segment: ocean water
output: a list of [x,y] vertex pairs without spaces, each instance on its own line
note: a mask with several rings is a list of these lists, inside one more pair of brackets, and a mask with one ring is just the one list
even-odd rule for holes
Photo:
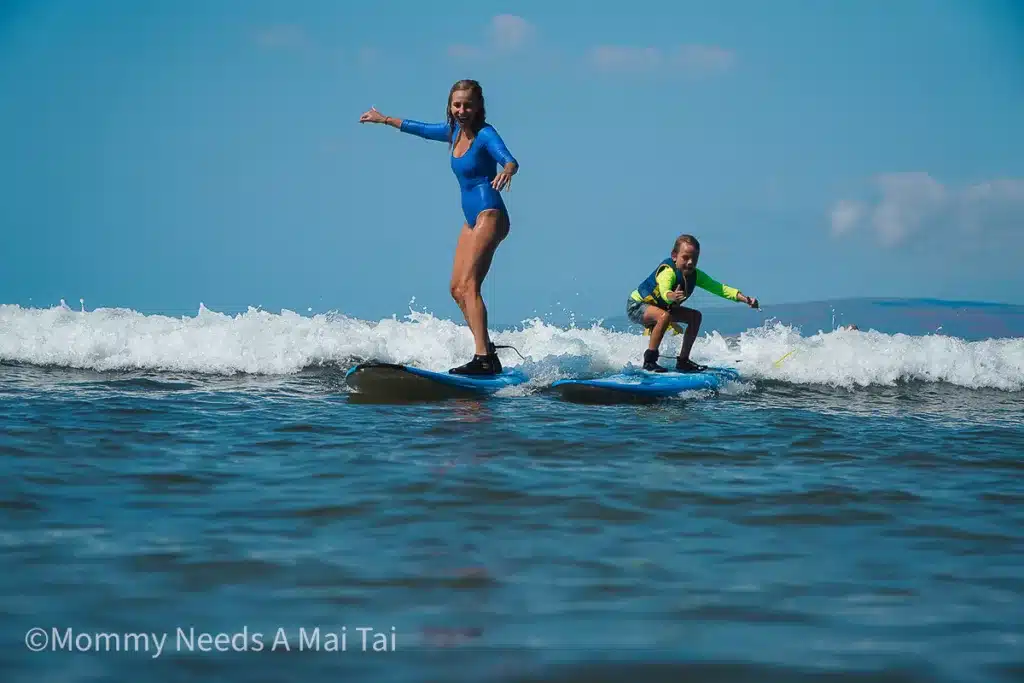
[[[502,361],[531,375],[531,382],[489,398],[412,403],[359,401],[343,383],[346,369],[370,357],[442,370],[466,360],[472,349],[466,328],[422,313],[384,321],[254,310],[230,316],[201,308],[194,316],[170,317],[128,311],[0,306],[0,639],[4,682],[316,680],[445,681],[1021,681],[1024,666],[1024,339],[882,333],[858,319],[859,330],[802,330],[774,321],[732,336],[704,333],[693,350],[696,361],[740,369],[743,381],[645,406],[565,403],[547,389],[555,379],[610,373],[638,360],[646,342],[637,334],[598,327],[568,328],[532,321],[496,334],[496,342],[516,346]],[[681,338],[668,335],[663,350],[672,354]]]

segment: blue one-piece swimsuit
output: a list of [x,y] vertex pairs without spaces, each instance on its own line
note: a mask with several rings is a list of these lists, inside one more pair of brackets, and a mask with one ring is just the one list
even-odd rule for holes
[[[508,217],[507,210],[500,194],[491,184],[498,172],[498,167],[516,161],[495,129],[486,123],[478,133],[465,153],[460,157],[454,156],[454,147],[451,156],[451,166],[460,186],[462,207],[467,224],[472,229],[475,225],[479,213],[488,209],[499,209]],[[401,124],[400,131],[430,140],[447,142],[458,139],[459,128],[456,124],[453,134],[448,123],[427,123],[406,119]]]

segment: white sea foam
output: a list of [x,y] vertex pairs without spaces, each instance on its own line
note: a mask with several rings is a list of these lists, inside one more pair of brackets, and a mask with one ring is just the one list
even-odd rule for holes
[[[465,326],[421,312],[373,322],[336,314],[303,315],[287,310],[276,313],[255,309],[234,316],[218,313],[201,306],[195,316],[146,315],[127,309],[74,310],[63,304],[47,309],[0,305],[0,361],[100,370],[144,369],[219,374],[286,374],[321,365],[347,366],[356,360],[376,359],[443,370],[466,361],[473,352],[471,336]],[[730,340],[715,332],[701,333],[691,356],[700,363],[738,368],[747,379],[849,387],[892,384],[901,381],[943,382],[970,388],[1024,389],[1024,338],[968,342],[943,335],[912,336],[866,331],[828,331],[804,337],[794,328],[777,323],[749,330]],[[598,326],[561,328],[534,318],[514,330],[493,334],[496,343],[514,345],[526,360],[511,350],[500,351],[504,365],[521,368],[531,376],[530,386],[546,385],[557,379],[618,371],[629,364],[638,364],[648,340],[637,333],[616,332]],[[676,354],[681,337],[668,334],[662,346],[663,357]]]

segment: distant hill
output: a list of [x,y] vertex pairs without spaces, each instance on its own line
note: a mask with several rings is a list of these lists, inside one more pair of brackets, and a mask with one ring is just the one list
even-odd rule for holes
[[[799,328],[804,336],[832,330],[841,325],[855,324],[861,330],[874,330],[890,334],[900,333],[917,336],[937,333],[969,340],[991,338],[1024,337],[1024,305],[927,299],[853,298],[768,306],[760,311],[752,310],[742,304],[700,307],[703,314],[702,333],[715,330],[724,335],[734,335],[773,319]],[[611,329],[640,331],[638,327],[630,323],[623,313],[604,319],[603,326]]]

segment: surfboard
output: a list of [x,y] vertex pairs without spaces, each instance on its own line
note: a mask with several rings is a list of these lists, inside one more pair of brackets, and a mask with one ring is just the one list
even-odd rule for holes
[[706,389],[716,390],[726,382],[738,380],[741,376],[733,368],[709,367],[705,372],[685,373],[671,371],[662,373],[646,371],[639,369],[630,369],[607,376],[589,379],[570,379],[558,380],[552,384],[552,389],[568,400],[589,401],[655,400],[675,396],[683,392]]
[[353,366],[345,375],[345,382],[361,395],[405,399],[431,399],[487,395],[506,387],[519,385],[527,381],[529,377],[519,369],[505,368],[500,374],[483,376],[459,375],[425,369],[409,365],[372,361]]

